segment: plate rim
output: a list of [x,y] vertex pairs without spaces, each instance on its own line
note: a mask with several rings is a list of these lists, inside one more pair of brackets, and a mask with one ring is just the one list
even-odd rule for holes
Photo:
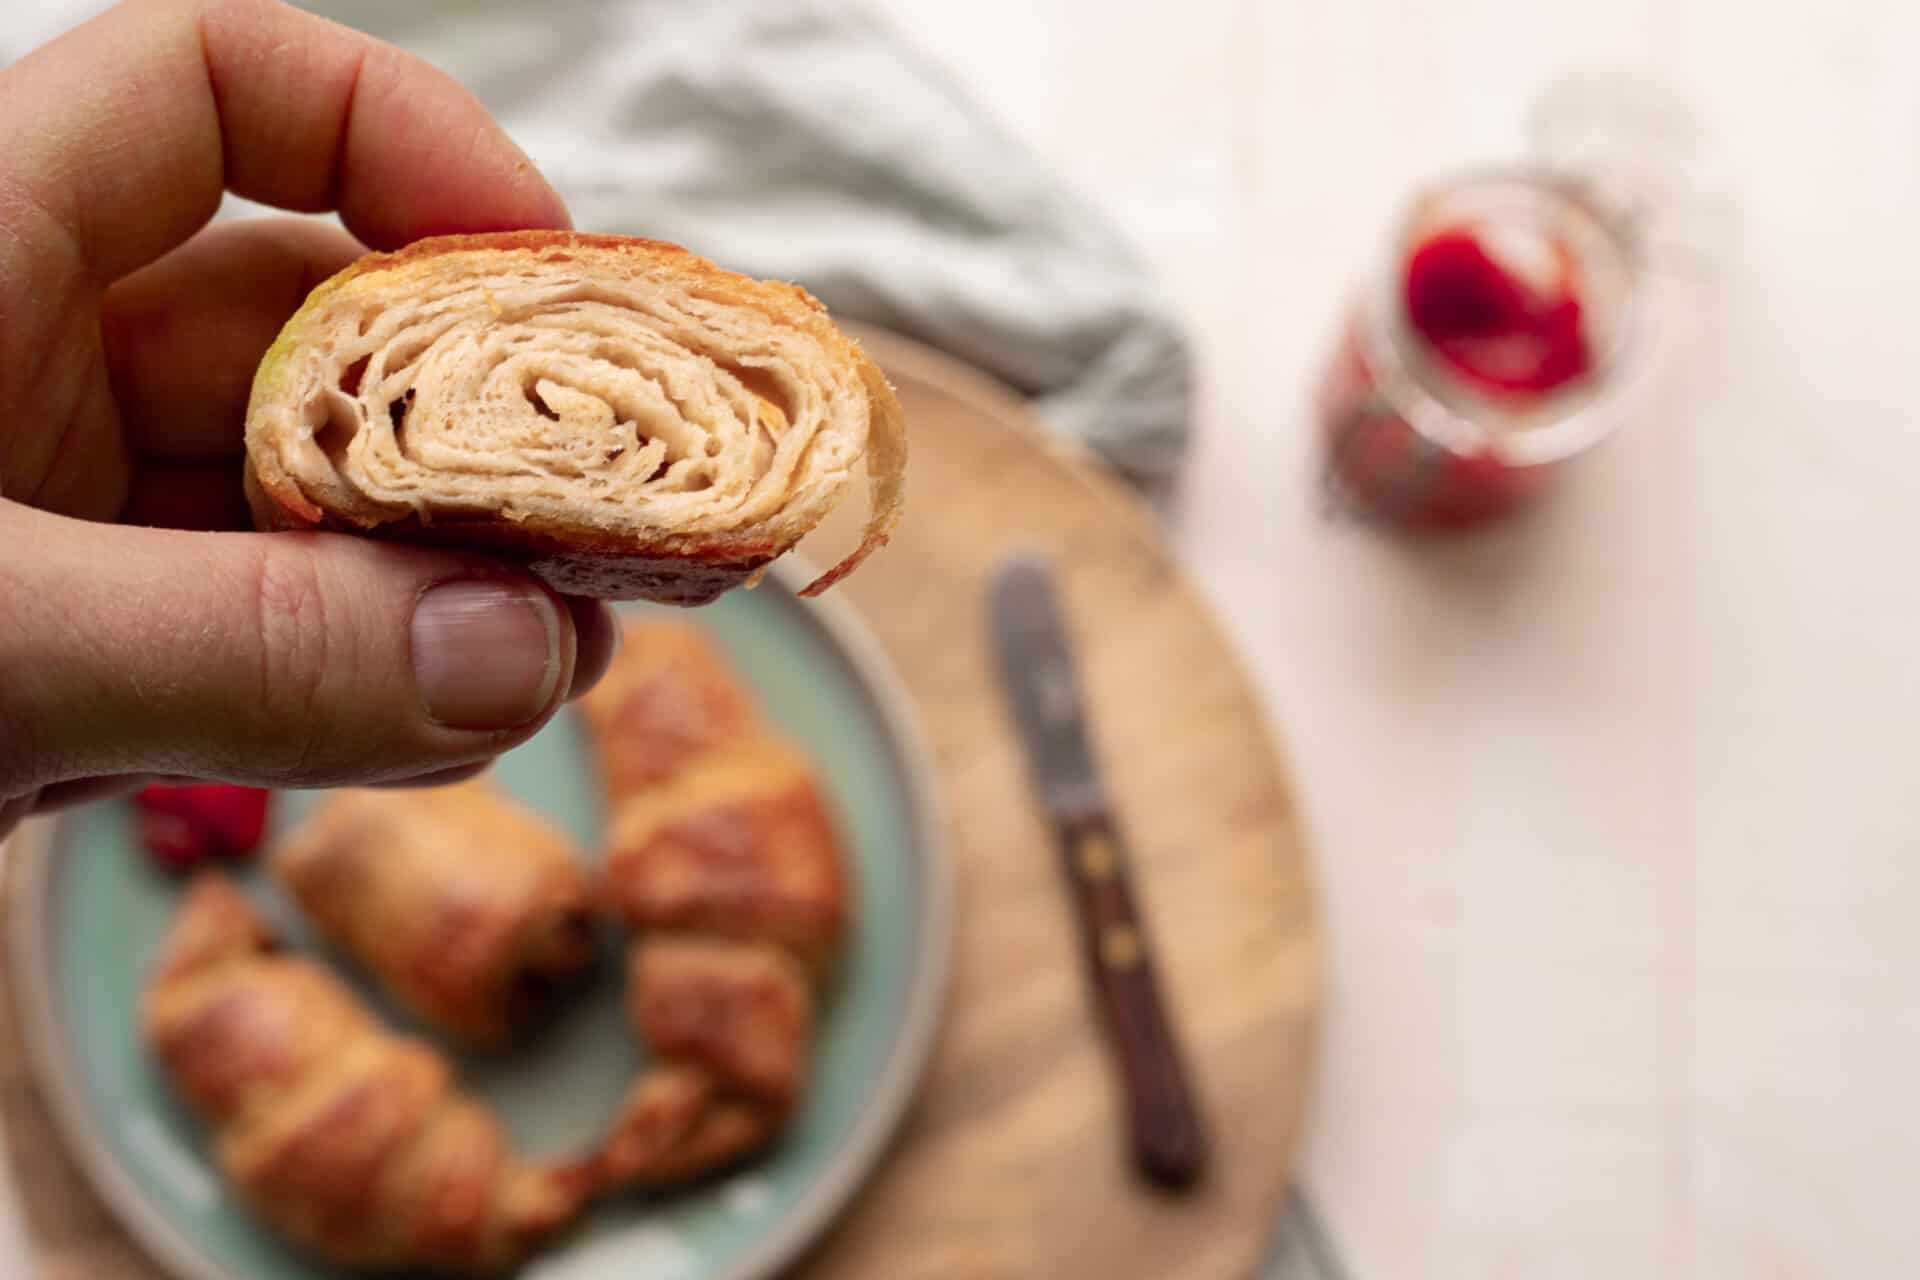
[[[787,1211],[730,1265],[712,1274],[708,1280],[765,1280],[818,1244],[877,1170],[895,1140],[925,1074],[950,995],[955,872],[935,758],[916,707],[883,647],[850,604],[832,597],[801,599],[797,592],[818,574],[805,557],[790,553],[770,566],[769,578],[812,616],[864,684],[900,757],[904,790],[919,849],[923,885],[915,915],[914,971],[905,990],[904,1012],[870,1098],[821,1174],[808,1184]],[[96,1194],[141,1250],[179,1280],[246,1280],[210,1256],[167,1214],[156,1207],[104,1141],[101,1118],[76,1073],[61,1068],[77,1059],[70,1026],[57,1005],[50,971],[52,952],[46,915],[27,906],[43,902],[63,819],[54,815],[25,822],[11,843],[0,841],[9,883],[7,906],[9,985],[29,1069],[61,1141]],[[26,1247],[36,1250],[28,1223]]]

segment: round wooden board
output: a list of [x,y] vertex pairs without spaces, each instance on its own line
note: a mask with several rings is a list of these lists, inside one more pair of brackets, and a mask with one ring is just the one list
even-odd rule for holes
[[[1242,1280],[1253,1271],[1282,1202],[1301,1119],[1318,989],[1316,925],[1300,819],[1258,705],[1223,637],[1166,555],[1148,512],[1094,465],[1040,436],[1011,394],[935,353],[883,334],[860,335],[898,387],[913,430],[908,513],[891,545],[841,586],[884,645],[919,706],[938,763],[960,881],[951,990],[945,1022],[923,1087],[896,1147],[839,1225],[794,1273],[809,1280],[1078,1280]],[[1100,750],[1130,842],[1160,969],[1210,1126],[1213,1164],[1201,1188],[1174,1198],[1147,1190],[1130,1169],[1108,1059],[1088,1001],[1050,832],[1034,804],[986,650],[982,590],[997,558],[1017,546],[1051,552],[1060,567]],[[68,1159],[35,1093],[11,1008],[0,1000],[0,1114],[30,1237],[47,1280],[149,1280],[159,1274],[118,1229]],[[807,547],[850,544],[858,513],[846,505]]]
[[[861,339],[898,387],[912,431],[907,513],[892,543],[841,586],[886,647],[922,712],[940,770],[959,881],[950,1005],[932,1066],[895,1153],[800,1275],[812,1280],[959,1280],[1099,1277],[1103,1280],[1243,1280],[1253,1271],[1282,1203],[1302,1112],[1317,991],[1317,934],[1302,824],[1261,710],[1234,656],[1197,595],[1171,562],[1148,510],[1095,464],[1040,435],[1011,394],[948,359],[893,337],[862,332]],[[1106,1051],[1088,1000],[1051,832],[1032,801],[1024,762],[991,667],[982,594],[991,570],[1006,551],[1030,546],[1051,554],[1059,568],[1100,754],[1131,846],[1159,966],[1210,1124],[1214,1162],[1206,1185],[1180,1198],[1153,1194],[1131,1172]],[[849,542],[852,512],[845,504],[824,536]]]

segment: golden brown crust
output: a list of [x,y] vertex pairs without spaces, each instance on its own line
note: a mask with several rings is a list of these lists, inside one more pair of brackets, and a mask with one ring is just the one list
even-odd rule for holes
[[630,952],[628,990],[630,1018],[652,1050],[668,1059],[700,1067],[724,1089],[784,1112],[794,1102],[806,1075],[806,1056],[812,1032],[813,1003],[806,970],[785,950],[755,942],[663,935],[643,939]]
[[703,300],[742,309],[777,327],[804,333],[863,386],[868,421],[863,449],[873,482],[870,519],[860,546],[803,592],[823,591],[886,542],[902,505],[906,447],[904,420],[892,388],[858,345],[835,327],[819,302],[797,286],[736,275],[671,243],[551,230],[431,238],[394,253],[367,255],[318,287],[270,348],[256,375],[249,415],[246,490],[258,525],[264,529],[322,528],[486,548],[521,560],[564,592],[687,604],[703,603],[741,583],[795,544],[823,514],[726,530],[611,530],[580,513],[524,512],[466,520],[453,510],[416,513],[313,493],[290,471],[283,448],[295,378],[304,344],[319,340],[319,319],[335,301],[366,280],[400,300],[459,257],[561,267],[611,261],[668,280]]
[[205,1115],[220,1121],[249,1114],[302,1077],[345,1038],[359,1034],[365,1023],[360,1010],[342,987],[309,963],[263,954],[241,972],[224,966],[194,980],[157,982],[148,994],[145,1019],[151,1042],[179,1091]]
[[593,744],[610,807],[616,810],[625,798],[669,779],[706,753],[761,732],[759,717],[748,693],[702,628],[676,622],[635,620],[624,628],[621,649],[598,685],[575,704]]
[[598,1173],[604,1185],[619,1188],[663,1189],[714,1175],[759,1152],[776,1137],[787,1115],[774,1106],[725,1096],[705,1073],[695,1068],[667,1065],[650,1071],[635,1082],[620,1105],[617,1122],[599,1158]]
[[601,1179],[610,1186],[627,1186],[643,1182],[681,1151],[715,1100],[715,1086],[709,1074],[692,1067],[670,1064],[644,1072],[633,1084],[619,1106],[616,1120],[598,1155]]
[[265,924],[246,897],[224,877],[204,876],[196,878],[189,890],[186,906],[178,913],[157,959],[154,983],[208,968],[234,957],[251,956],[271,950],[271,938]]
[[336,978],[308,960],[273,953],[267,928],[231,884],[216,876],[197,880],[181,905],[143,1004],[143,1035],[176,1087],[212,1127],[221,1166],[242,1197],[289,1241],[331,1264],[364,1269],[488,1273],[508,1269],[537,1241],[575,1216],[594,1187],[591,1164],[532,1164],[514,1158],[494,1117],[455,1090],[447,1063],[424,1044],[387,1034]]
[[750,697],[709,639],[695,627],[644,621],[633,625],[602,683],[579,707],[599,757],[611,814],[608,858],[600,880],[602,905],[637,933],[629,961],[629,1017],[658,1062],[629,1090],[601,1152],[601,1174],[610,1186],[661,1187],[713,1173],[754,1153],[779,1135],[803,1088],[813,1032],[814,987],[826,972],[846,930],[849,892],[839,837],[805,755],[770,736]]
[[689,931],[757,941],[788,949],[815,971],[823,970],[843,931],[847,894],[837,833],[804,757],[786,745],[763,738],[706,757],[684,773],[624,802],[616,813],[602,885],[603,903],[626,924],[638,930]]
[[274,871],[328,938],[375,974],[392,994],[420,1017],[472,1043],[495,1046],[550,1008],[553,996],[584,973],[592,958],[590,888],[570,843],[550,825],[508,798],[486,779],[430,789],[350,790],[335,793],[288,838],[273,860]]

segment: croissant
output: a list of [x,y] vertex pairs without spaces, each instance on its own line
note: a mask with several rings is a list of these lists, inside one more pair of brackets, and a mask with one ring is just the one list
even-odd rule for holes
[[428,1022],[474,1044],[497,1045],[552,1005],[554,995],[585,971],[593,957],[591,888],[571,845],[544,821],[504,796],[491,782],[480,779],[436,789],[338,791],[289,836],[272,861],[275,873],[329,940],[371,971],[397,1000]]
[[625,1098],[599,1159],[598,1176],[603,1186],[663,1187],[700,1177],[756,1152],[774,1137],[788,1117],[804,1083],[813,1025],[813,997],[806,970],[783,949],[759,943],[672,936],[645,936],[630,950],[628,1015],[658,1063],[640,1076]]
[[778,946],[802,961],[809,972],[825,974],[844,929],[847,891],[838,838],[809,762],[796,748],[771,738],[755,738],[703,758],[683,773],[620,801],[614,815],[601,888],[603,902],[614,915],[635,930],[695,933]]
[[907,437],[899,404],[881,372],[801,288],[731,274],[676,246],[646,240],[545,231],[425,239],[395,254],[370,254],[317,288],[287,324],[257,370],[246,421],[248,492],[257,523],[270,528],[325,527],[498,550],[521,558],[562,592],[699,605],[752,578],[821,522],[863,463],[872,483],[863,542],[804,592],[821,592],[885,542],[902,506]]
[[615,809],[623,798],[672,776],[703,753],[761,732],[757,710],[702,629],[672,621],[630,622],[618,656],[591,695],[576,703],[590,735],[606,791]]
[[143,1002],[144,1037],[179,1093],[213,1127],[220,1166],[245,1200],[288,1240],[330,1264],[357,1269],[487,1273],[510,1269],[531,1247],[575,1218],[594,1186],[593,1162],[537,1163],[516,1158],[489,1110],[454,1089],[449,1064],[425,1044],[386,1033],[336,978],[311,961],[276,952],[264,922],[230,881],[211,874],[193,883],[173,923]]
[[613,819],[600,896],[605,908],[637,932],[628,963],[628,1013],[654,1061],[629,1090],[599,1157],[604,1185],[661,1187],[710,1173],[762,1148],[780,1132],[804,1087],[815,1018],[815,989],[827,973],[846,927],[848,886],[837,834],[805,756],[767,733],[733,676],[699,633],[669,624],[633,624],[608,676],[581,704],[608,778]]

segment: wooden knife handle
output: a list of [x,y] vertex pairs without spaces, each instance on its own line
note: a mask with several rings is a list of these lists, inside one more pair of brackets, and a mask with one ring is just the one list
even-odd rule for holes
[[1185,1188],[1196,1181],[1205,1165],[1207,1139],[1175,1036],[1165,1014],[1147,935],[1130,883],[1126,854],[1110,816],[1098,815],[1063,825],[1061,835],[1067,878],[1075,897],[1083,951],[1098,1005],[1121,1068],[1133,1152],[1140,1170],[1153,1183],[1167,1189]]

